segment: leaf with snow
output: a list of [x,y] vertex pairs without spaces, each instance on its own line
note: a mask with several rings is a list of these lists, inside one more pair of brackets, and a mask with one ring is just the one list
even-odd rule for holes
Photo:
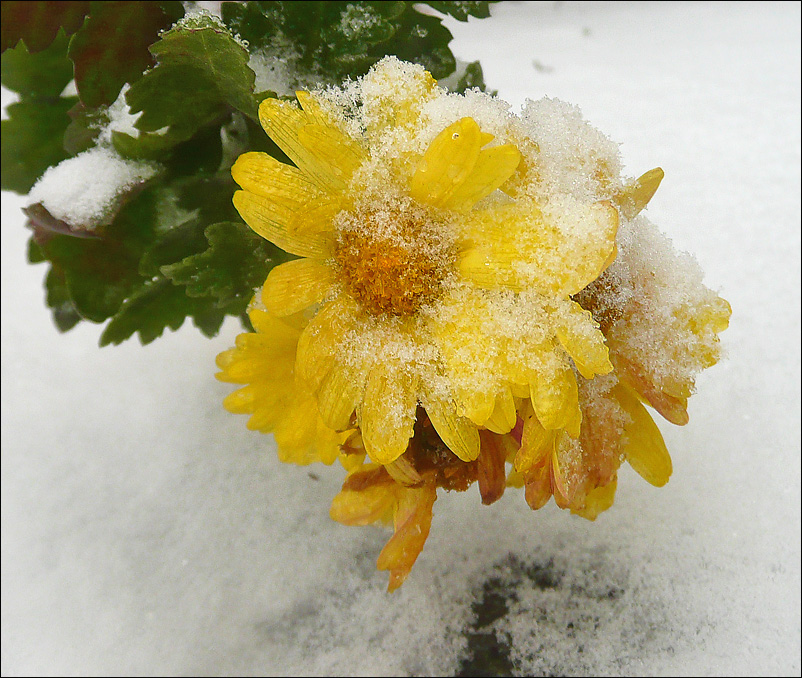
[[92,231],[111,222],[119,209],[133,193],[138,188],[157,173],[159,168],[153,164],[124,159],[111,149],[96,146],[72,158],[65,159],[56,166],[48,169],[31,189],[28,199],[33,203],[41,203],[52,216],[79,230]]
[[[475,61],[460,66],[452,77],[456,77],[456,81],[452,88],[449,84],[448,89],[458,92],[464,92],[469,89],[477,88],[483,91],[486,89],[482,68],[479,61]],[[495,95],[495,91],[492,91],[491,94]]]
[[9,48],[15,47],[21,39],[31,52],[38,52],[45,49],[51,44],[59,30],[63,28],[67,36],[75,33],[81,26],[90,8],[90,2],[65,0],[57,2],[4,0],[0,5],[0,50],[4,51]]
[[[40,252],[64,278],[67,291],[74,307],[81,317],[94,322],[102,322],[116,313],[124,301],[144,281],[138,270],[141,255],[153,237],[153,223],[156,211],[153,189],[146,189],[134,196],[119,212],[113,222],[100,233],[84,233],[85,237],[76,237],[74,233],[66,234],[53,227],[53,223],[45,221],[50,213],[28,209],[29,223]],[[40,254],[32,249],[33,255]]]
[[391,45],[385,47],[389,53],[394,54],[400,59],[423,65],[437,80],[448,77],[456,68],[456,60],[449,46],[453,36],[438,17],[421,14],[416,11],[408,11],[403,14],[397,28],[396,38]]
[[180,24],[165,34],[162,39],[151,48],[151,52],[162,68],[189,65],[203,72],[220,99],[255,120],[257,116],[257,103],[253,95],[254,73],[248,66],[248,53],[241,43],[237,42],[223,25],[209,19],[204,21],[196,20],[191,27]]
[[109,118],[104,108],[96,109],[87,108],[82,102],[78,101],[68,112],[70,121],[64,133],[63,144],[65,151],[71,155],[76,155],[90,149],[95,145],[103,127],[109,123]]

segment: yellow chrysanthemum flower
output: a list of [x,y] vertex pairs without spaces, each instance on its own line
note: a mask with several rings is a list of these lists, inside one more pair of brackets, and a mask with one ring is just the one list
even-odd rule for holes
[[[655,486],[667,483],[672,465],[657,427],[639,400],[639,394],[665,415],[661,403],[687,400],[696,363],[706,366],[718,359],[717,334],[726,325],[725,308],[714,294],[701,308],[696,295],[671,306],[675,325],[698,342],[685,344],[683,369],[650,372],[641,366],[648,362],[627,340],[627,328],[650,310],[641,297],[609,303],[610,289],[622,295],[635,248],[618,230],[632,228],[663,176],[659,169],[626,186],[619,181],[613,146],[559,104],[546,103],[547,115],[512,116],[491,97],[476,92],[463,96],[446,94],[422,68],[387,57],[357,83],[319,93],[297,92],[298,104],[267,98],[258,109],[263,128],[292,164],[263,153],[244,153],[232,167],[235,207],[252,230],[299,258],[273,268],[250,312],[256,332],[239,336],[236,348],[219,355],[220,379],[247,385],[225,399],[229,411],[252,414],[248,427],[274,433],[281,459],[297,463],[332,462],[339,456],[350,474],[332,507],[332,517],[347,524],[393,521],[395,534],[379,557],[379,568],[391,571],[390,590],[404,582],[428,534],[437,488],[464,490],[476,481],[484,504],[498,500],[507,485],[525,486],[526,502],[539,509],[552,495],[560,506],[592,520],[612,503],[622,458]],[[550,145],[549,129],[570,130],[573,149]]]

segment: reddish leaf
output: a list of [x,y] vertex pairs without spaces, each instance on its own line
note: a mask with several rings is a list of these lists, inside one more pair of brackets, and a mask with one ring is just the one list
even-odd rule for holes
[[[158,40],[159,32],[170,27],[178,15],[173,6],[180,3],[116,1],[92,2],[92,11],[86,23],[70,42],[69,55],[74,62],[76,84],[82,103],[91,108],[113,103],[125,83],[132,83],[140,77],[145,69],[153,66],[154,62],[148,47]],[[167,13],[162,6],[168,6]]]
[[75,33],[81,26],[90,7],[90,3],[82,1],[63,1],[37,2],[4,0],[0,5],[0,52],[14,46],[22,39],[31,53],[46,49],[53,41],[59,29],[63,27],[67,36]]

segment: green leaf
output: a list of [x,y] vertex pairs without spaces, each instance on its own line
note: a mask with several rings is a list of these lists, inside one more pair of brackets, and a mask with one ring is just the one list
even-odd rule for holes
[[248,53],[231,35],[226,28],[206,17],[194,18],[190,24],[179,24],[164,35],[161,40],[151,47],[151,52],[158,61],[158,65],[131,86],[125,97],[132,113],[142,112],[135,125],[143,132],[136,138],[116,132],[111,136],[116,149],[127,158],[161,158],[178,144],[188,141],[201,130],[209,126],[218,127],[229,118],[232,107],[256,119],[257,100],[253,92],[255,75],[248,65]]
[[75,65],[75,75],[76,85],[82,102],[89,107],[113,104],[124,84],[136,82],[145,69],[153,65],[153,58],[147,48],[158,40],[159,32],[166,29],[184,12],[179,3],[137,2],[127,1],[91,2],[91,12],[85,24],[75,35],[70,43],[69,54]]
[[63,272],[68,292],[76,311],[83,317],[94,322],[101,322],[115,314],[139,278],[136,272],[136,260],[120,241],[78,238],[66,235],[53,235],[42,244],[43,253]]
[[486,18],[490,16],[489,6],[491,2],[479,0],[479,1],[468,0],[448,1],[425,1],[420,4],[429,5],[434,9],[444,14],[447,14],[460,21],[467,21],[469,16],[480,18]]
[[22,101],[7,106],[8,119],[1,122],[2,144],[0,151],[0,161],[3,169],[0,184],[3,190],[9,190],[21,194],[27,194],[33,185],[47,168],[58,163],[67,157],[62,144],[65,131],[70,121],[67,113],[78,100],[73,97],[52,100],[47,106],[39,101]]
[[62,29],[48,48],[36,53],[31,53],[22,42],[12,49],[6,50],[0,58],[0,77],[5,87],[20,94],[23,99],[32,98],[58,98],[73,76],[73,66],[67,55],[68,38]]
[[221,306],[236,304],[244,310],[253,295],[254,289],[263,284],[270,269],[277,264],[288,259],[288,255],[254,233],[245,224],[230,222],[211,224],[205,231],[209,246],[204,252],[184,259],[178,263],[162,267],[161,272],[175,283],[186,286],[187,295],[193,297],[214,297],[216,305]]
[[51,309],[54,322],[60,332],[65,332],[73,328],[82,319],[73,303],[67,285],[66,278],[63,271],[54,266],[49,270],[45,280],[47,306]]
[[222,19],[233,33],[248,41],[250,50],[253,51],[268,46],[272,40],[281,35],[284,27],[285,3],[279,2],[221,2],[221,9]]
[[37,243],[34,237],[28,239],[27,261],[32,264],[41,263],[47,260],[46,259],[41,249]]
[[194,216],[176,225],[155,240],[142,256],[139,266],[140,276],[149,277],[159,275],[162,267],[178,262],[187,257],[203,251],[208,244],[204,236],[204,224],[198,216]]
[[168,279],[160,278],[148,281],[125,301],[119,312],[110,320],[100,338],[100,345],[118,344],[138,332],[142,344],[150,343],[161,335],[167,327],[175,331],[182,325],[186,317],[186,297],[181,289],[173,286]]
[[163,334],[164,330],[168,328],[174,331],[180,328],[187,317],[192,317],[195,324],[206,336],[214,336],[219,329],[226,315],[230,313],[230,309],[215,308],[208,300],[202,299],[191,300],[187,298],[182,287],[173,285],[170,281],[164,278],[156,278],[147,282],[126,300],[119,312],[110,320],[100,338],[100,345],[119,344],[137,333],[142,344],[148,344]]
[[191,66],[155,68],[133,85],[125,96],[132,113],[143,111],[135,126],[143,132],[137,137],[113,131],[112,141],[118,152],[125,157],[136,158],[160,158],[178,144],[189,140],[203,127],[220,124],[225,115],[225,110],[215,91],[209,88],[208,79],[197,69]]
[[395,54],[400,59],[423,65],[432,75],[436,79],[442,79],[453,73],[456,68],[456,60],[449,46],[453,36],[437,17],[420,14],[416,11],[406,11],[397,24],[397,38],[390,47],[390,53]]
[[71,155],[76,155],[95,146],[97,138],[103,127],[109,123],[109,117],[105,108],[95,109],[89,109],[80,101],[68,111],[70,122],[65,131],[63,141],[63,146],[66,152]]
[[17,45],[20,39],[24,41],[30,52],[38,52],[48,47],[62,27],[67,35],[71,35],[80,28],[89,9],[90,2],[66,1],[53,1],[49,2],[4,0],[0,5],[0,50],[4,51]]
[[226,309],[221,309],[211,306],[206,307],[208,308],[200,309],[192,315],[193,324],[206,336],[211,337],[216,336],[227,314],[233,314],[233,311]]
[[[335,84],[348,77],[354,78],[364,74],[376,61],[389,54],[424,65],[437,79],[447,77],[455,70],[456,61],[449,47],[452,35],[442,24],[441,18],[420,13],[412,2],[263,2],[253,1],[244,3],[222,2],[222,17],[231,30],[249,41],[252,50],[266,48],[269,52],[289,42],[297,53],[299,66],[319,79]],[[487,3],[452,3],[439,3],[448,6],[447,12],[457,17],[485,15]]]
[[210,223],[237,218],[231,200],[233,184],[219,177],[209,178],[193,177],[172,182],[170,187],[159,189],[155,201],[155,209],[148,230],[148,240],[140,260],[139,269],[140,275],[149,278],[160,274],[160,268],[204,251],[208,245],[203,229]]
[[249,55],[247,50],[235,40],[225,27],[209,18],[202,17],[193,20],[192,24],[179,25],[164,34],[163,38],[150,49],[162,68],[189,66],[195,67],[206,76],[212,89],[216,90],[219,99],[256,120],[257,114],[257,103],[253,95],[255,75],[248,65]]
[[479,61],[475,61],[465,65],[465,69],[458,79],[454,91],[463,92],[468,89],[477,88],[484,91],[486,86],[484,80],[482,67]]

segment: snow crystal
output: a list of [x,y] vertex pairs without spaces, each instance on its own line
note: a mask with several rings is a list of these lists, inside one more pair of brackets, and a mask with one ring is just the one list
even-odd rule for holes
[[715,333],[702,327],[694,331],[683,319],[685,309],[716,310],[717,294],[703,284],[703,273],[693,254],[676,252],[668,236],[663,235],[645,216],[641,215],[619,227],[619,254],[602,279],[592,286],[599,303],[599,314],[625,314],[614,322],[608,333],[618,344],[622,354],[641,363],[652,381],[662,388],[669,388],[672,383],[689,382],[706,367],[704,356],[707,351],[719,355],[721,350]]
[[157,168],[154,164],[123,159],[113,149],[97,146],[48,169],[32,188],[28,196],[29,204],[40,203],[55,217],[81,229],[92,230],[108,222],[119,202],[127,191],[144,182],[156,174]]
[[607,196],[620,186],[621,167],[618,146],[602,133],[585,121],[578,107],[558,100],[546,97],[537,101],[527,100],[519,118],[515,123],[516,130],[535,144],[522,147],[529,161],[538,168],[537,178],[531,190],[534,195],[546,195],[568,194],[580,199],[597,200]]
[[248,41],[243,39],[239,34],[232,34],[222,19],[220,2],[196,2],[194,3],[185,3],[185,15],[173,24],[173,29],[201,30],[210,27],[219,32],[224,32],[231,36],[235,42],[247,51],[249,46]]
[[77,86],[75,81],[73,78],[65,87],[59,96],[63,97],[78,96]]
[[221,8],[222,2],[218,0],[183,0],[182,3],[185,13],[185,17],[200,14],[212,15],[218,17],[222,16]]
[[485,92],[474,89],[467,91],[463,94],[442,92],[440,96],[426,102],[422,108],[422,123],[419,135],[419,141],[426,146],[448,125],[464,117],[471,117],[478,123],[483,132],[495,135],[494,145],[511,141],[509,135],[510,125],[514,117],[510,110],[510,104]]
[[369,6],[357,5],[349,3],[341,13],[340,30],[345,38],[351,40],[360,36],[364,32],[380,24],[382,20],[382,16]]
[[111,144],[113,132],[119,132],[135,138],[139,136],[140,130],[134,125],[143,112],[132,114],[128,105],[126,98],[127,91],[131,88],[127,83],[122,88],[116,100],[106,109],[105,113],[108,118],[108,122],[102,128],[97,138],[97,144]]
[[306,71],[301,64],[301,54],[294,42],[286,37],[280,34],[273,37],[267,46],[251,51],[248,65],[255,74],[255,92],[269,91],[281,96],[292,96],[296,90],[310,88],[315,82],[314,74]]

